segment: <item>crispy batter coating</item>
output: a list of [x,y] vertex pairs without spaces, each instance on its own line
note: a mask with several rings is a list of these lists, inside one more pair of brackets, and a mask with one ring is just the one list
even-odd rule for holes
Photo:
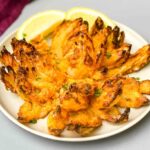
[[135,72],[141,69],[150,62],[150,45],[146,45],[141,48],[134,54],[130,54],[131,48],[131,44],[125,42],[125,33],[117,27],[112,28],[108,26],[106,28],[103,21],[99,16],[95,21],[91,29],[88,28],[88,23],[81,18],[70,21],[71,20],[64,20],[47,39],[51,39],[51,43],[46,40],[42,35],[42,34],[34,39],[28,44],[25,39],[23,40],[18,40],[14,37],[11,43],[13,51],[11,54],[4,46],[1,52],[0,59],[2,65],[0,68],[1,81],[5,84],[6,89],[10,90],[20,96],[25,102],[20,108],[18,114],[18,120],[23,123],[29,123],[35,120],[46,117],[48,114],[47,123],[49,133],[56,136],[60,136],[62,132],[66,129],[75,131],[82,136],[86,136],[102,125],[103,120],[113,123],[120,123],[128,121],[129,118],[130,108],[138,108],[149,104],[148,98],[141,94],[150,94],[150,80],[138,81],[134,78],[122,76],[130,73]]
[[92,38],[93,43],[96,54],[96,67],[99,68],[103,66],[103,61],[106,53],[106,49],[105,45],[107,38],[109,34],[109,28],[105,28],[103,29],[98,32],[96,33],[98,34],[93,35]]
[[137,50],[135,54],[130,55],[129,59],[122,65],[120,67],[116,68],[113,69],[108,71],[108,75],[109,77],[117,75],[124,75],[138,71],[141,69],[150,62],[150,45],[145,45],[147,46],[144,46],[138,50]]
[[[3,81],[6,85],[6,87],[14,92],[14,91],[25,100],[27,101],[44,102],[51,100],[52,97],[55,96],[56,91],[57,91],[64,81],[65,79],[65,74],[61,73],[58,69],[53,67],[51,63],[51,59],[49,55],[43,55],[38,52],[32,45],[27,43],[26,41],[22,40],[19,41],[15,39],[12,40],[13,54],[10,54],[5,48],[3,49],[1,59],[3,63],[4,63],[6,67],[2,67],[1,70],[2,79]],[[57,79],[60,78],[59,80]]]
[[56,31],[55,31],[52,39],[51,52],[52,52],[54,56],[53,57],[57,59],[57,66],[61,71],[66,73],[72,78],[85,78],[85,76],[91,76],[93,72],[93,68],[95,64],[95,56],[93,44],[88,33],[88,24],[81,19],[80,18],[73,21],[64,21],[61,25],[57,27]]
[[6,72],[6,67],[3,66],[1,69],[1,80],[4,82],[7,89],[12,91],[12,92],[16,93],[15,79],[14,72],[11,67],[8,66],[7,69],[8,72]]
[[110,79],[105,81],[102,87],[97,87],[95,90],[95,94],[91,103],[92,107],[94,107],[96,109],[108,108],[113,106],[114,105],[116,104],[114,102],[116,98],[120,93],[122,87],[122,83],[117,79],[119,78],[113,78],[115,79]]
[[46,53],[47,55],[48,51],[50,54],[50,47],[48,43],[44,37],[42,36],[44,35],[39,35],[31,41],[31,43],[40,54],[45,54]]
[[76,112],[70,112],[69,117],[69,121],[67,127],[68,125],[68,130],[73,130],[75,131],[82,136],[86,136],[90,134],[93,131],[102,125],[102,121],[100,115],[96,115],[94,110],[93,112],[93,110],[89,108],[90,109],[84,110],[83,110]]
[[44,118],[49,113],[52,108],[51,107],[51,103],[49,102],[43,103],[45,104],[40,104],[35,102],[31,103],[32,102],[25,102],[20,108],[18,114],[18,120],[23,123],[28,123],[33,120],[38,120],[36,119]]
[[8,51],[7,50],[5,47],[6,46],[4,46],[1,52],[1,55],[0,60],[2,64],[5,64],[3,65],[7,67],[8,66],[12,67],[14,71],[17,71],[19,66],[18,62],[16,60],[13,55],[10,55],[12,54]]
[[65,48],[65,46],[67,43],[70,37],[74,36],[80,32],[85,33],[87,33],[88,29],[88,26],[86,22],[83,22],[82,18],[80,18],[73,21],[70,21],[66,20],[61,23],[56,29],[53,34],[52,42],[51,47],[52,53],[54,53],[55,54],[57,58],[62,58],[65,54],[68,51]]
[[125,43],[121,45],[122,46],[116,49],[111,48],[107,49],[106,53],[105,54],[103,65],[107,67],[109,69],[115,68],[120,66],[128,59],[130,54],[131,46],[130,44]]
[[149,103],[149,102],[148,98],[142,95],[140,89],[140,83],[133,78],[124,78],[120,79],[122,80],[122,93],[116,98],[119,100],[118,105],[121,107],[136,108],[150,104]]
[[103,20],[99,17],[95,20],[95,22],[91,30],[91,37],[95,51],[96,55],[96,68],[100,68],[101,67],[103,62],[102,62],[104,58],[106,50],[105,44],[106,45],[107,38],[111,31],[111,28],[110,27],[104,28],[104,24]]
[[68,124],[71,125],[79,126],[84,127],[97,127],[101,125],[102,123],[100,116],[97,116],[95,115],[93,110],[89,109],[85,110],[83,110],[76,112],[72,112],[68,115],[71,115],[69,116],[69,120]]
[[55,106],[57,107],[52,111],[50,113],[48,117],[48,122],[47,122],[49,133],[56,136],[60,136],[61,132],[62,133],[66,126],[68,119],[68,113],[59,106]]
[[61,107],[67,110],[68,111],[78,111],[82,109],[84,109],[88,107],[89,101],[87,97],[82,95],[82,94],[74,92],[65,92],[63,96],[61,98]]
[[121,47],[124,42],[125,36],[125,34],[122,30],[120,33],[120,28],[117,26],[116,26],[112,29],[111,30],[111,31],[107,39],[107,44],[106,42],[107,49],[112,49]]
[[119,108],[115,106],[112,107],[107,109],[100,109],[96,111],[96,115],[100,116],[100,118],[109,122],[116,123],[124,122],[128,121],[128,120],[130,109],[126,108],[128,109],[125,108],[125,109],[122,113],[120,109],[119,111]]
[[150,94],[150,80],[145,80],[141,82],[140,83],[140,92],[144,94]]
[[105,66],[109,69],[118,67],[122,65],[128,58],[130,54],[131,46],[132,45],[124,42],[125,36],[124,32],[122,30],[121,33],[119,27],[117,27],[117,26],[112,29],[110,27],[109,31],[109,35],[107,37],[105,47],[106,47],[105,58],[104,56],[103,66]]
[[75,83],[77,82],[75,82],[68,84],[64,85],[68,87],[63,87],[63,88],[60,94],[60,103],[62,108],[68,111],[78,111],[84,109],[86,109],[89,105],[90,100],[90,96],[92,96],[94,91],[94,85],[92,85],[89,83],[84,83],[84,81],[82,82],[78,81],[80,82]]
[[80,135],[83,136],[87,136],[93,132],[93,131],[97,129],[97,127],[92,127],[94,128],[90,127],[87,127],[77,126],[73,129]]
[[122,65],[128,58],[130,54],[131,46],[131,44],[125,43],[124,42],[125,35],[124,32],[120,32],[120,28],[116,26],[113,30],[111,27],[104,27],[104,25],[103,21],[99,18],[95,21],[95,23],[92,29],[92,33],[91,34],[95,50],[96,50],[97,62],[98,68],[102,67],[103,66],[107,67],[109,69],[118,67]]
[[100,30],[104,28],[104,22],[103,21],[99,16],[95,21],[91,29],[90,30],[90,35],[93,36],[97,34]]
[[80,79],[91,76],[94,70],[93,69],[93,68],[95,64],[95,56],[93,44],[91,40],[87,34],[80,32],[78,32],[78,34],[70,38],[68,44],[66,45],[66,49],[68,49],[66,55],[64,55],[64,58],[67,59],[69,65],[67,69],[67,74],[72,77],[75,78],[82,78]]

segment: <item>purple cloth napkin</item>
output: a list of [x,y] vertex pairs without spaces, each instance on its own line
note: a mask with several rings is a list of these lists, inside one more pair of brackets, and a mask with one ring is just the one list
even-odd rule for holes
[[4,32],[17,18],[21,13],[21,12],[24,7],[30,0],[0,0],[0,37]]

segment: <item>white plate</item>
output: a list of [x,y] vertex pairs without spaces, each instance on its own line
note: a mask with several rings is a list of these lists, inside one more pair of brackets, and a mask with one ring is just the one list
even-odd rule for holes
[[[104,122],[102,126],[90,135],[87,137],[78,137],[80,136],[75,133],[70,131],[64,131],[63,136],[61,137],[56,137],[48,134],[47,129],[46,118],[44,119],[40,119],[37,124],[31,125],[24,125],[18,122],[17,119],[17,113],[20,106],[23,102],[18,96],[6,90],[2,82],[0,82],[0,105],[1,103],[0,109],[3,114],[13,122],[17,125],[29,132],[30,132],[39,136],[54,140],[62,141],[66,141],[68,142],[70,141],[75,142],[90,141],[105,138],[119,133],[129,128],[134,125],[142,119],[150,110],[150,106],[147,106],[142,108],[136,109],[132,109],[130,114],[129,117],[129,121],[126,123],[117,125],[111,124],[107,122]],[[126,41],[133,44],[132,51],[133,52],[147,43],[142,37],[126,26],[117,22],[116,23],[121,29],[125,31],[126,37]],[[150,64],[137,73],[135,73],[129,76],[133,76],[140,77],[140,79],[150,79],[150,74],[147,73],[150,72]],[[0,45],[0,49],[2,49],[3,45],[5,45],[7,49],[11,50],[10,42],[11,42],[12,37],[14,37],[16,32],[14,32],[4,39],[4,40]]]

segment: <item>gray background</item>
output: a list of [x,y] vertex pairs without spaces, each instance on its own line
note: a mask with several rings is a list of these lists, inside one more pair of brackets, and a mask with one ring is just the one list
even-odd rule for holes
[[[42,138],[31,134],[21,129],[11,122],[0,112],[0,150],[32,150],[30,149],[39,150],[60,150],[58,149],[65,150],[97,150],[101,149],[102,150],[128,150],[132,149],[141,150],[149,149],[150,145],[150,113],[139,123],[130,129],[122,133],[109,138],[92,142],[77,143],[73,143],[57,142]],[[0,41],[8,34],[12,31],[20,26],[24,21],[26,19],[37,12],[50,9],[55,9],[66,10],[72,7],[77,6],[89,7],[95,9],[102,11],[115,20],[125,24],[132,28],[150,42],[150,0],[36,0],[27,6],[25,8],[20,16],[0,38]]]

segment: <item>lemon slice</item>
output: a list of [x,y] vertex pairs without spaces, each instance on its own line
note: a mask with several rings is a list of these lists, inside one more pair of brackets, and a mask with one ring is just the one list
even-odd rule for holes
[[52,10],[39,13],[31,17],[24,22],[18,30],[16,36],[16,38],[20,40],[21,39],[25,38],[28,42],[29,41],[33,39],[40,34],[41,34],[44,36],[46,36],[54,30],[56,26],[60,24],[64,19],[69,20],[74,20],[74,19],[82,17],[84,20],[88,21],[89,25],[89,28],[91,28],[94,22],[98,16],[102,18],[106,26],[108,25],[114,27],[115,25],[115,23],[108,17],[104,14],[100,12],[87,8],[78,7],[74,7],[65,13],[62,11]]
[[55,27],[65,19],[65,13],[61,11],[53,10],[49,10],[51,11],[47,11],[40,13],[39,13],[31,17],[24,22],[18,30],[16,36],[17,39],[21,39],[25,38],[28,42],[29,41],[37,36],[42,33],[43,35],[44,36],[45,36],[51,32]]
[[91,28],[94,22],[97,18],[97,17],[101,17],[103,19],[105,26],[109,26],[107,25],[114,27],[115,25],[115,24],[109,17],[102,13],[88,8],[80,7],[75,7],[71,9],[66,13],[66,19],[70,20],[74,20],[74,19],[82,17],[84,20],[88,21],[89,25],[89,28]]

